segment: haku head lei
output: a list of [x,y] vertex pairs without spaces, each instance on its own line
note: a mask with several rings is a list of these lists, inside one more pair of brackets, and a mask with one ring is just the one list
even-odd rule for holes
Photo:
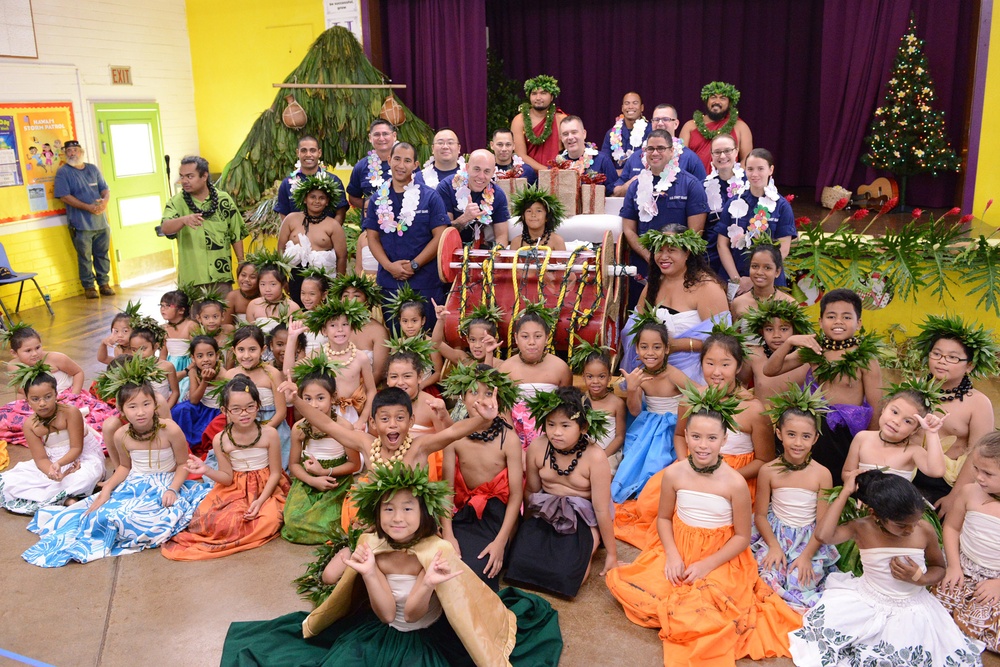
[[369,321],[370,313],[366,306],[356,301],[331,298],[308,313],[305,318],[305,324],[313,333],[320,333],[329,321],[341,316],[346,316],[351,329],[355,331],[359,330]]
[[651,304],[646,302],[633,313],[634,319],[632,328],[628,330],[628,334],[632,336],[637,336],[640,330],[647,325],[654,325],[665,326],[656,313],[657,307]]
[[385,302],[387,308],[393,319],[398,321],[402,310],[405,305],[412,303],[427,304],[427,298],[415,291],[408,283],[404,282],[393,296]]
[[719,95],[727,97],[729,99],[731,107],[737,106],[741,95],[739,90],[733,85],[725,82],[717,81],[713,81],[703,87],[701,91],[701,100],[706,101],[713,95]]
[[729,336],[735,338],[739,344],[742,355],[744,359],[748,359],[752,354],[748,344],[748,335],[735,326],[728,323],[722,320],[717,320],[713,325],[710,335],[718,335]]
[[535,186],[527,186],[511,197],[511,213],[521,219],[522,225],[526,224],[523,219],[525,211],[533,204],[540,203],[547,211],[545,229],[549,231],[555,230],[566,218],[566,209],[560,200],[548,192]]
[[784,413],[789,410],[796,410],[811,415],[815,421],[819,433],[822,415],[830,411],[829,404],[820,388],[802,387],[789,383],[790,387],[786,391],[776,394],[769,399],[771,407],[765,412],[776,425]]
[[24,322],[18,322],[10,324],[9,328],[0,328],[0,344],[7,345],[12,337],[19,332],[26,330],[31,329],[30,325]]
[[266,248],[262,248],[259,250],[246,255],[246,260],[255,266],[258,274],[264,269],[272,267],[277,269],[283,273],[286,278],[291,274],[291,267],[290,258],[282,252],[278,250],[270,250]]
[[435,350],[435,346],[429,339],[424,336],[405,337],[399,336],[391,338],[384,343],[388,349],[390,357],[397,354],[410,354],[414,355],[418,358],[422,368],[426,370],[433,367],[432,355]]
[[151,317],[142,315],[140,311],[141,306],[141,302],[137,301],[134,303],[130,300],[123,311],[129,318],[129,326],[133,333],[138,330],[147,331],[152,334],[154,346],[162,346],[167,338],[167,334],[164,328],[160,325],[158,321]]
[[756,234],[752,238],[748,247],[745,252],[752,255],[752,254],[758,246],[772,246],[777,247],[772,237],[768,232],[764,231]]
[[484,320],[492,324],[498,328],[502,320],[503,313],[497,305],[480,304],[471,310],[466,317],[461,320],[459,328],[460,332],[463,336],[467,336],[472,322],[476,320]]
[[592,360],[597,358],[606,357],[610,359],[612,352],[611,348],[604,346],[597,346],[587,341],[583,341],[575,346],[569,360],[569,364],[574,373],[578,374],[582,374],[585,366]]
[[897,383],[892,383],[884,389],[886,398],[904,392],[912,392],[920,396],[924,408],[929,412],[935,412],[947,396],[942,390],[943,382],[936,380],[931,377],[911,377]]
[[186,283],[182,284],[178,283],[177,291],[182,292],[187,297],[188,303],[188,307],[189,317],[194,305],[198,302],[201,292],[200,287],[192,283]]
[[512,408],[520,399],[520,388],[507,374],[495,368],[480,368],[478,363],[455,366],[443,383],[443,395],[451,397],[461,397],[468,392],[476,391],[480,383],[493,390],[496,397],[499,411],[504,412]]
[[409,490],[415,498],[422,502],[427,511],[439,525],[441,519],[450,515],[452,509],[451,488],[446,481],[430,482],[427,467],[417,466],[412,468],[400,461],[387,465],[373,466],[368,474],[368,482],[355,485],[351,492],[351,498],[357,509],[357,517],[361,523],[371,527],[378,526],[380,503],[385,499],[391,499],[394,494],[401,490]]
[[353,288],[361,292],[365,295],[367,306],[371,308],[381,303],[381,288],[376,282],[374,278],[371,278],[364,274],[347,273],[337,277],[330,283],[330,295],[335,298],[341,299],[345,290],[349,288]]
[[28,385],[41,375],[46,374],[52,375],[53,368],[43,359],[32,365],[28,365],[21,363],[14,363],[15,370],[10,372],[8,384],[12,387],[26,391]]
[[680,234],[675,233],[663,232],[659,230],[649,230],[640,236],[639,240],[642,247],[654,254],[658,252],[664,247],[672,247],[684,250],[694,255],[699,255],[707,252],[708,244],[695,230],[687,229]]
[[157,366],[158,362],[154,356],[146,357],[136,354],[124,362],[112,364],[103,372],[97,376],[95,389],[99,397],[103,400],[108,400],[116,396],[123,387],[128,385],[140,386],[146,383],[153,384],[166,380],[166,372]]
[[994,337],[993,331],[980,324],[967,323],[958,315],[943,316],[929,315],[920,327],[920,333],[913,338],[913,344],[924,360],[928,356],[936,341],[942,338],[956,340],[971,351],[970,361],[971,365],[969,375],[976,378],[994,377],[999,374],[998,356],[1000,349]]
[[[532,417],[537,425],[543,424],[548,415],[560,409],[564,410],[569,418],[574,421],[580,418],[579,407],[565,402],[556,392],[540,391],[525,401]],[[608,413],[600,410],[593,410],[588,399],[583,399],[584,419],[588,425],[585,434],[593,441],[598,441],[607,435],[610,419]]]
[[315,355],[306,358],[295,364],[292,370],[292,379],[298,386],[308,377],[315,375],[323,375],[331,377],[335,379],[344,365],[342,363],[329,359],[321,347]]
[[529,314],[535,314],[544,322],[548,331],[552,332],[557,324],[558,318],[558,308],[547,308],[543,303],[533,302],[526,305],[519,314],[519,319]]
[[739,427],[734,416],[746,408],[740,408],[740,397],[727,394],[727,389],[723,386],[705,388],[700,390],[690,384],[689,387],[679,389],[688,406],[684,416],[689,419],[696,415],[706,413],[710,416],[718,415],[727,431],[739,431]]
[[299,274],[303,279],[310,278],[316,278],[325,280],[329,290],[329,287],[335,278],[326,267],[320,266],[311,266],[301,270]]
[[561,93],[557,79],[549,75],[541,74],[533,78],[526,80],[524,84],[524,90],[526,95],[530,95],[534,90],[540,89],[550,93],[553,97],[557,97]]
[[213,287],[207,286],[201,286],[197,288],[196,297],[192,302],[199,304],[199,307],[206,303],[213,303],[218,304],[224,313],[227,307],[225,296]]
[[764,328],[771,325],[773,319],[777,319],[787,322],[791,325],[794,334],[810,334],[814,332],[813,324],[800,306],[794,302],[776,299],[768,299],[758,303],[745,314],[742,318],[747,331],[761,337]]
[[839,377],[847,377],[853,380],[858,380],[860,372],[869,367],[873,360],[879,360],[883,357],[884,353],[880,339],[875,334],[863,334],[858,336],[858,345],[844,353],[840,359],[834,360],[827,359],[822,353],[818,353],[807,347],[796,348],[801,362],[813,365],[813,376],[816,382],[821,384],[832,381]]
[[321,170],[315,174],[294,183],[291,187],[291,197],[300,211],[306,212],[305,200],[309,193],[317,190],[326,194],[329,200],[328,207],[339,202],[343,194],[342,189],[335,180]]

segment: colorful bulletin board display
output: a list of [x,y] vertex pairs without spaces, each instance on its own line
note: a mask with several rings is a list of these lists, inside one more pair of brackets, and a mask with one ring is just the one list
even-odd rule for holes
[[[0,223],[47,217],[63,213],[66,207],[53,196],[55,173],[65,162],[63,148],[64,142],[77,137],[72,102],[51,103],[24,103],[0,104]],[[10,132],[4,129],[9,119],[11,127]]]

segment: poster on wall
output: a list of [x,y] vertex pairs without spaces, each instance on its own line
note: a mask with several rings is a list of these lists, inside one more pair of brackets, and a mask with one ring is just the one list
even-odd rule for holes
[[364,39],[362,25],[361,8],[359,0],[324,0],[324,7],[325,25],[327,29],[336,26],[344,27],[355,35],[360,44],[364,45]]
[[[51,103],[14,103],[0,104],[0,223],[52,216],[65,212],[65,206],[53,196],[55,172],[65,163],[64,142],[77,137],[72,102]],[[3,119],[11,119],[11,130],[9,134],[3,131]],[[5,152],[7,145],[13,156]]]

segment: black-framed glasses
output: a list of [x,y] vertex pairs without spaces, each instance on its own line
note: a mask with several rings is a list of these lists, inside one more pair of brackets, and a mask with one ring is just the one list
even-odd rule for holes
[[931,361],[938,361],[943,359],[950,364],[956,364],[968,361],[968,358],[961,358],[951,354],[943,354],[936,350],[932,350],[928,356]]
[[712,150],[711,153],[714,156],[721,156],[729,154],[735,152],[736,148],[731,148],[727,149]]
[[669,122],[675,122],[679,119],[675,118],[654,117],[652,120],[653,123],[662,122],[666,123]]
[[643,150],[647,153],[664,153],[670,151],[672,147],[664,146],[646,146]]
[[239,407],[227,408],[227,411],[231,414],[235,415],[248,414],[252,414],[259,410],[259,406],[255,405],[251,405],[246,407]]

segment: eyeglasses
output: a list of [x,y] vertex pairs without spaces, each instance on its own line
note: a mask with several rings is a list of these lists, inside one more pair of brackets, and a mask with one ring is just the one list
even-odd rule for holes
[[384,138],[391,137],[393,133],[389,132],[380,132],[376,133],[371,133],[371,137],[374,138]]
[[670,151],[672,147],[664,146],[648,146],[643,150],[647,153],[664,153]]
[[947,355],[941,353],[933,349],[928,356],[931,361],[938,361],[943,359],[950,364],[957,364],[963,362],[967,362],[968,358],[961,358],[951,354]]
[[456,140],[438,140],[433,142],[433,145],[438,146],[454,146],[459,144]]
[[711,153],[714,156],[721,156],[726,155],[732,153],[737,149],[733,148],[730,148],[728,149],[712,150]]
[[652,120],[653,123],[660,123],[675,122],[679,119],[675,118],[663,117],[653,117]]
[[237,415],[246,414],[246,415],[254,413],[258,410],[258,405],[250,405],[252,406],[242,407],[228,408],[227,410],[230,414]]

